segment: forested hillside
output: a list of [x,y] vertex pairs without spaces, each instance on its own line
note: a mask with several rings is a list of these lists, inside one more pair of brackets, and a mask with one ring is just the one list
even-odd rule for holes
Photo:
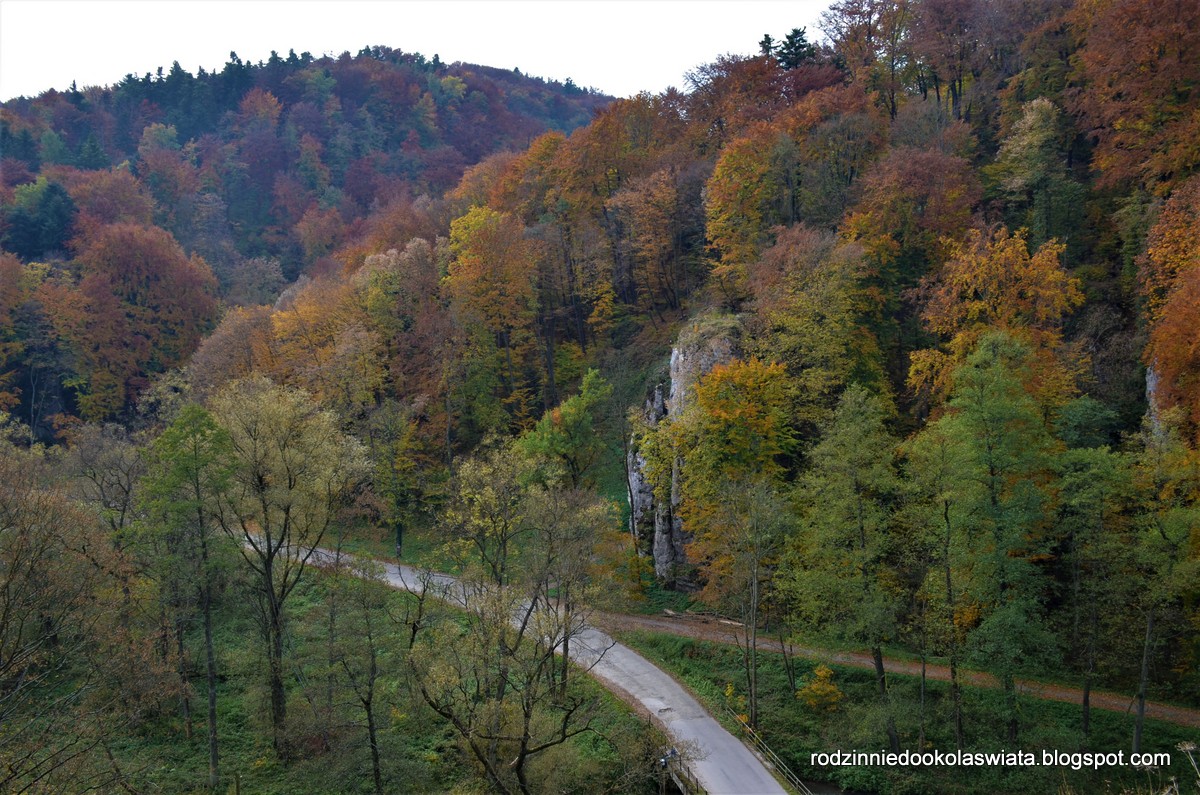
[[[812,750],[863,748],[1168,750],[1179,737],[1142,717],[1147,698],[1200,708],[1200,4],[1166,0],[837,0],[814,31],[776,31],[692,70],[683,89],[614,100],[577,87],[375,47],[335,59],[294,55],[193,76],[176,67],[117,85],[15,100],[1,107],[0,402],[5,432],[0,512],[7,605],[0,620],[0,779],[13,790],[56,791],[95,774],[132,787],[223,788],[216,745],[233,746],[240,774],[303,782],[313,758],[338,758],[348,791],[441,791],[473,782],[497,792],[654,790],[654,738],[601,701],[534,632],[511,635],[509,591],[558,605],[567,622],[591,608],[690,600],[747,628],[726,702],[803,768]],[[1180,752],[1174,767],[1137,782],[1127,771],[1000,773],[966,783],[949,770],[807,769],[808,775],[876,792],[1096,791],[1111,778],[1156,790],[1191,774]],[[337,545],[456,571],[489,596],[488,609],[456,614],[311,565],[312,548]],[[870,653],[876,669],[869,686],[840,689],[829,668],[760,678],[759,633]],[[1021,676],[1071,683],[1084,693],[1068,722],[1042,718],[1016,684]],[[899,685],[883,666],[893,654],[949,667],[946,688]],[[176,780],[147,762],[164,736],[193,749]],[[1086,695],[1095,687],[1127,694],[1128,716],[1096,718]],[[990,697],[967,685],[966,670],[991,673],[1000,688]]]

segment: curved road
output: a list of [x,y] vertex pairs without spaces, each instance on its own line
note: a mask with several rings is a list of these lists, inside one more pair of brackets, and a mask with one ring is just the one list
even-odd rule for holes
[[[711,795],[787,795],[785,790],[750,749],[726,730],[674,679],[631,649],[616,642],[604,631],[588,626],[572,639],[570,656],[610,691],[651,717],[683,752],[692,773]],[[413,567],[385,564],[384,578],[393,587],[419,593],[425,590],[421,574]],[[456,579],[445,575],[425,574],[426,581],[438,589],[441,597],[452,597],[458,589]],[[324,553],[321,562],[332,562],[332,554]]]

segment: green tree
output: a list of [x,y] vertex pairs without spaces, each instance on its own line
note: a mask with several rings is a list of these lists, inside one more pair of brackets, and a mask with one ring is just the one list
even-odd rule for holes
[[898,443],[885,429],[887,413],[883,400],[857,385],[850,385],[843,394],[818,443],[810,453],[811,468],[802,482],[803,513],[785,580],[794,618],[799,624],[868,645],[873,656],[879,696],[887,713],[886,728],[892,751],[899,751],[899,740],[891,710],[881,647],[897,637],[899,597],[892,584],[897,579],[888,565],[895,544],[893,515],[899,502],[900,482],[893,464]]
[[95,134],[91,133],[83,143],[75,162],[80,168],[93,170],[104,169],[110,166],[109,158],[101,146]]
[[72,226],[78,210],[64,187],[41,176],[35,182],[15,187],[12,205],[7,209],[5,229],[2,241],[4,248],[27,260],[40,258],[51,253],[64,251],[72,232]]
[[1134,496],[1130,456],[1101,446],[1063,450],[1055,463],[1060,495],[1056,526],[1064,552],[1067,607],[1060,615],[1059,626],[1072,666],[1084,674],[1081,729],[1084,744],[1088,741],[1091,725],[1090,693],[1098,670],[1108,662],[1105,657],[1128,645],[1119,640],[1129,634],[1130,605],[1137,602],[1136,585],[1127,574],[1136,564],[1129,519]]
[[374,468],[372,483],[374,493],[383,502],[383,518],[393,531],[397,559],[402,556],[405,528],[413,520],[414,504],[418,494],[416,451],[417,446],[416,433],[417,423],[411,408],[402,406],[394,401],[388,400],[371,413],[367,424],[369,431],[368,444]]
[[242,556],[253,573],[253,588],[259,608],[268,669],[274,747],[282,756],[288,750],[284,729],[287,702],[284,669],[285,605],[329,528],[338,520],[339,509],[367,472],[366,457],[359,443],[341,433],[337,416],[318,408],[304,391],[279,387],[258,375],[231,383],[213,399],[213,416],[229,438],[232,468],[228,488],[220,495],[218,521],[224,531],[238,543]]
[[816,58],[816,49],[807,39],[805,28],[793,28],[774,51],[775,56],[783,68],[787,70],[795,69]]
[[[1200,525],[1200,462],[1196,452],[1184,444],[1178,429],[1179,417],[1169,414],[1156,421],[1148,418],[1141,432],[1141,447],[1134,466],[1134,486],[1141,502],[1137,516],[1136,568],[1139,584],[1134,604],[1143,619],[1143,642],[1136,700],[1137,707],[1132,746],[1133,752],[1140,752],[1152,663],[1164,639],[1172,635],[1181,622],[1180,612],[1189,609],[1187,602],[1194,604],[1200,573],[1200,561],[1194,553],[1195,528]],[[1182,621],[1195,620],[1195,607],[1190,607],[1191,615],[1184,614]]]
[[966,460],[966,452],[939,422],[927,426],[905,446],[909,487],[908,522],[913,529],[914,547],[927,549],[923,582],[917,594],[921,610],[923,655],[927,645],[947,658],[950,677],[951,719],[956,747],[963,748],[965,740],[963,701],[959,667],[963,657],[966,631],[975,608],[963,594],[963,580],[967,551],[965,547],[965,525],[970,518],[960,479]]
[[597,432],[597,422],[600,410],[612,394],[612,387],[595,369],[589,369],[583,379],[579,393],[565,400],[557,407],[547,412],[537,424],[519,439],[518,448],[530,458],[541,459],[562,467],[572,488],[592,485],[592,471],[604,450],[604,441]]
[[219,758],[217,738],[217,689],[218,677],[213,636],[213,609],[222,563],[231,550],[222,550],[227,538],[219,533],[216,511],[219,497],[228,492],[232,470],[232,446],[228,435],[203,407],[191,404],[184,407],[177,418],[154,441],[149,453],[149,465],[144,484],[144,494],[149,514],[167,538],[168,559],[156,561],[166,588],[193,591],[203,627],[207,692],[207,724],[209,767],[209,788],[215,790],[219,785]]
[[381,566],[373,561],[359,561],[348,572],[340,573],[338,587],[343,590],[345,609],[341,617],[333,661],[340,670],[365,725],[371,759],[372,779],[376,795],[383,795],[379,701],[386,692],[389,678],[401,675],[401,660],[396,659],[402,652],[389,642],[387,634],[393,620],[389,610],[389,601],[392,590],[384,580]]
[[[972,657],[999,677],[1006,696],[1009,742],[1017,741],[1019,728],[1015,673],[1031,663],[1048,661],[1055,643],[1043,623],[1047,583],[1036,561],[1046,550],[1051,456],[1054,447],[1042,413],[1027,387],[1031,379],[1030,352],[1026,346],[1001,332],[985,335],[963,365],[954,371],[950,412],[934,424],[957,451],[959,468],[956,501],[961,504],[958,527],[960,549],[965,551],[961,594],[975,613],[967,643]],[[953,620],[963,620],[967,614],[958,614]]]
[[1072,178],[1068,170],[1064,142],[1065,126],[1061,112],[1048,98],[1038,98],[1024,105],[1020,118],[1002,144],[995,163],[984,170],[995,182],[995,189],[1006,201],[1006,209],[1013,226],[1029,229],[1029,242],[1032,247],[1039,247],[1052,239],[1062,240],[1071,251],[1077,249],[1079,242],[1077,233],[1082,229],[1084,188]]
[[461,571],[459,585],[447,594],[466,611],[458,616],[432,615],[410,655],[410,669],[424,702],[452,724],[496,793],[539,792],[529,764],[541,754],[590,729],[595,700],[567,686],[567,660],[571,639],[584,629],[581,609],[592,547],[604,526],[613,524],[607,507],[583,490],[566,488],[563,483],[529,485],[530,467],[509,443],[459,466],[453,499],[443,517],[452,534],[444,550]]
[[776,571],[788,531],[792,529],[792,513],[779,482],[760,474],[756,476],[732,476],[717,486],[716,495],[720,498],[709,515],[712,526],[721,528],[718,548],[712,535],[689,546],[689,553],[703,556],[706,581],[703,600],[723,613],[735,616],[744,627],[744,637],[737,638],[742,652],[742,663],[747,689],[748,724],[755,729],[759,724],[759,634],[764,610],[776,588]]

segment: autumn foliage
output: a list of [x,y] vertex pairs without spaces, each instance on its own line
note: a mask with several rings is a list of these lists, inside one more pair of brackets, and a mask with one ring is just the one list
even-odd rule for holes
[[1073,368],[1077,367],[1069,352],[1062,350],[1062,323],[1067,314],[1084,300],[1077,281],[1064,271],[1059,261],[1064,246],[1052,240],[1031,253],[1026,242],[1024,229],[1012,234],[1002,228],[991,234],[971,229],[964,244],[955,245],[937,277],[927,280],[921,292],[924,306],[922,316],[928,329],[948,341],[945,350],[914,351],[909,379],[915,388],[946,392],[951,369],[964,361],[982,335],[991,330],[1003,330],[1031,344],[1042,361],[1035,389],[1047,404],[1060,403],[1074,393]]

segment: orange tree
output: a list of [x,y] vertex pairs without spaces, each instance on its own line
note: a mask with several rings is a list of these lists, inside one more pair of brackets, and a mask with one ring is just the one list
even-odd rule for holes
[[1059,263],[1065,246],[1052,239],[1030,254],[1024,229],[1010,234],[1003,226],[992,234],[970,229],[964,243],[952,247],[949,258],[935,279],[927,279],[921,289],[924,306],[922,317],[928,330],[948,341],[941,349],[920,350],[912,353],[909,380],[911,386],[943,397],[949,394],[953,369],[962,364],[981,338],[990,331],[1003,331],[1031,347],[1034,363],[1030,388],[1043,408],[1061,405],[1074,393],[1074,370],[1079,364],[1063,344],[1061,328],[1065,316],[1084,301],[1078,280],[1070,276]]
[[757,624],[788,514],[782,492],[784,469],[782,459],[794,446],[794,436],[787,417],[789,382],[784,366],[752,359],[715,365],[696,385],[693,398],[678,419],[663,428],[671,445],[651,445],[652,478],[661,483],[662,467],[674,467],[676,455],[682,459],[681,516],[693,539],[688,548],[689,558],[696,563],[706,584],[700,598],[722,610],[738,614],[747,629],[743,648],[750,724],[757,723]]

